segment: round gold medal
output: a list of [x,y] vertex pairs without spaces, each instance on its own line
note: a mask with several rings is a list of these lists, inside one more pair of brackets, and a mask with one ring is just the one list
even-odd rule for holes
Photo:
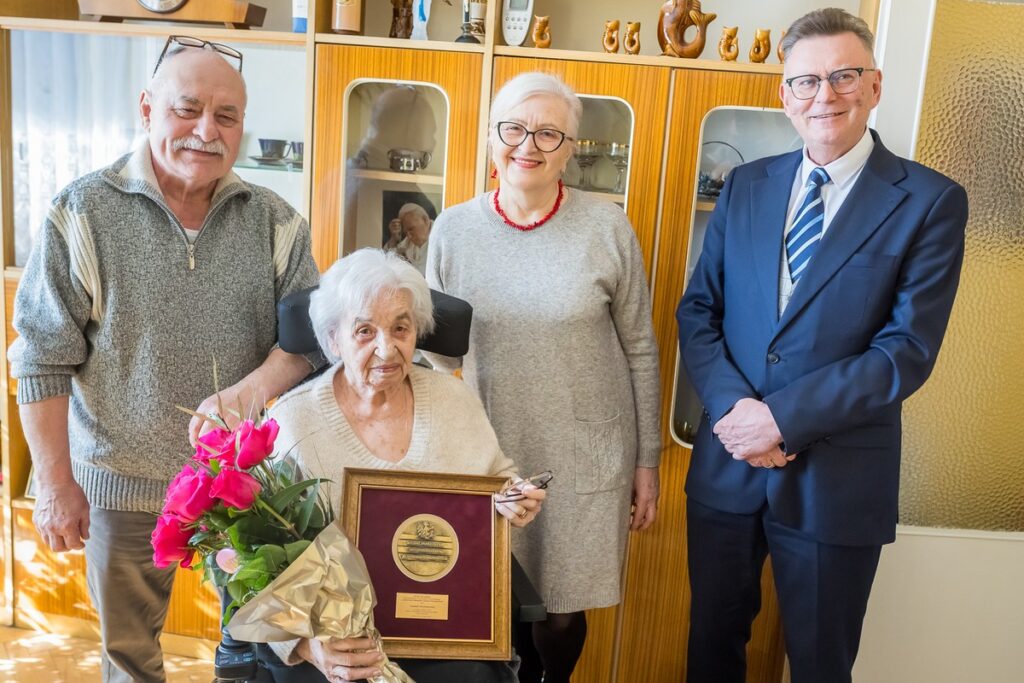
[[395,533],[392,542],[393,557],[397,567],[405,576],[420,582],[433,582],[447,575],[455,565],[459,552],[458,537],[450,524],[440,517],[430,514],[416,514],[401,523]]

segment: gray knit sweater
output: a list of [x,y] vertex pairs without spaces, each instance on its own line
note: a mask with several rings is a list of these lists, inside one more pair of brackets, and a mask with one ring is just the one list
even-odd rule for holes
[[[443,211],[431,232],[426,276],[431,286],[468,301],[474,309],[470,348],[463,367],[465,381],[480,395],[504,452],[515,461],[524,477],[549,469],[555,474],[542,515],[514,539],[514,550],[552,612],[569,612],[617,603],[635,466],[658,466],[661,448],[658,352],[651,322],[651,309],[642,257],[630,223],[621,208],[570,189],[563,207],[549,222],[529,233],[507,227],[490,206],[490,193]],[[446,366],[444,358],[431,358]]]
[[218,183],[207,219],[192,245],[158,189],[147,145],[106,168],[80,178],[58,194],[26,265],[15,301],[14,326],[19,335],[9,353],[13,376],[17,379],[19,404],[70,394],[69,439],[74,474],[92,506],[123,511],[155,511],[161,508],[166,486],[190,455],[187,433],[188,417],[174,406],[194,407],[214,392],[213,362],[216,358],[220,387],[229,387],[260,365],[277,342],[276,302],[287,293],[317,284],[319,274],[311,255],[309,226],[285,201],[267,189],[245,183],[232,172]]

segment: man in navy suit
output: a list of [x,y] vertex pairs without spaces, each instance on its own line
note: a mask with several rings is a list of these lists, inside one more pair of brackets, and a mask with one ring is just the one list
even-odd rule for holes
[[872,58],[873,36],[864,22],[840,9],[814,11],[793,23],[784,39],[785,75],[779,91],[786,113],[804,142],[804,150],[742,165],[730,174],[707,228],[702,255],[677,311],[682,355],[689,375],[705,407],[687,479],[688,550],[692,604],[688,662],[688,682],[728,683],[745,681],[745,645],[760,604],[760,576],[766,555],[771,554],[792,678],[795,683],[849,681],[881,545],[895,540],[903,401],[924,383],[935,363],[956,292],[963,255],[967,200],[964,188],[939,173],[890,153],[866,123],[880,97],[882,77]]

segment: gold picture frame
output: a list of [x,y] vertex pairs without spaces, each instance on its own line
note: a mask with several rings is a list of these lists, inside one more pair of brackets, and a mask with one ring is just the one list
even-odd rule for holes
[[511,552],[508,520],[494,512],[493,497],[508,481],[501,477],[392,471],[373,469],[345,469],[343,488],[342,527],[364,555],[378,600],[373,616],[388,656],[431,659],[504,660],[511,659]]

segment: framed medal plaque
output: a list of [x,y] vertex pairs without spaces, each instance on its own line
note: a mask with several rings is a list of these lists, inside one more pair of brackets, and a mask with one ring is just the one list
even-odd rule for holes
[[439,659],[507,660],[511,657],[509,521],[495,513],[492,496],[507,482],[506,478],[359,469],[345,470],[342,524],[346,533],[363,554],[377,596],[374,618],[388,656]]
[[119,22],[125,19],[150,19],[154,20],[199,23],[218,23],[230,28],[246,28],[262,26],[266,13],[266,8],[251,4],[244,0],[79,0],[79,10],[83,14],[105,22]]

